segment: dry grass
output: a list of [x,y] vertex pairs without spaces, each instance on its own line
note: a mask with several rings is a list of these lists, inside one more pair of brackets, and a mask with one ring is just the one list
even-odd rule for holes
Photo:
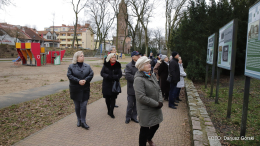
[[[33,100],[8,107],[4,108],[0,110],[0,120],[1,124],[0,131],[0,145],[11,145],[28,136],[42,129],[47,126],[52,124],[74,112],[74,106],[73,102],[70,98],[69,94],[69,90],[62,90],[64,91],[54,94],[50,95]],[[98,81],[90,85],[91,90],[90,97],[88,104],[90,104],[99,99],[102,98],[102,81]],[[126,85],[126,81],[123,77],[120,82],[122,87]]]
[[231,141],[222,139],[224,136],[229,137],[240,137],[240,131],[242,114],[244,93],[245,76],[237,76],[235,77],[233,93],[232,103],[231,118],[229,119],[226,118],[227,114],[228,95],[229,87],[229,76],[221,76],[219,90],[219,104],[215,104],[215,97],[216,89],[215,91],[216,86],[214,86],[213,94],[214,98],[213,97],[209,97],[210,93],[210,84],[206,90],[203,83],[195,83],[196,88],[197,88],[201,98],[205,105],[218,134],[222,137],[221,144],[225,146],[233,145],[238,146],[260,146],[260,111],[259,113],[260,107],[260,94],[259,89],[260,85],[260,81],[255,79],[251,79],[250,92],[248,108],[247,127],[246,132],[246,136],[249,137],[253,136],[255,140],[237,140]]

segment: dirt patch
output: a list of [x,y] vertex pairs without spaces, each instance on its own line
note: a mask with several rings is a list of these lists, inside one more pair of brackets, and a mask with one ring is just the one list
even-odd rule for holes
[[[0,62],[0,96],[3,95],[7,94],[21,91],[52,84],[55,83],[68,80],[67,75],[67,70],[70,63],[71,65],[71,59],[63,59],[63,60],[60,65],[48,65],[39,67],[31,66],[27,66],[21,65],[18,67],[13,67],[13,63],[11,62]],[[85,58],[85,63],[90,64],[92,69],[94,72],[94,76],[100,76],[100,72],[102,68],[102,65],[96,65],[99,64],[103,64],[103,60],[96,58],[90,57],[92,58]],[[131,61],[131,57],[127,57],[124,59],[119,59],[119,61],[124,62],[129,62]]]
[[[40,86],[48,85],[59,82],[68,80],[67,75],[67,70],[70,63],[71,65],[71,61],[65,61],[58,65],[48,65],[39,67],[31,66],[26,66],[22,65],[18,67],[13,67],[11,62],[0,62],[0,95],[3,95],[15,92],[26,90],[37,87],[42,87]],[[92,70],[94,71],[94,75],[99,75],[101,70],[101,68],[99,67],[91,66]]]

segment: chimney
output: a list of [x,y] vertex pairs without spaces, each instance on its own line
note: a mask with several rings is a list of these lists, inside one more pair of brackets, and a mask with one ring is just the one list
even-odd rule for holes
[[61,25],[64,27],[66,27],[66,25],[64,24]]

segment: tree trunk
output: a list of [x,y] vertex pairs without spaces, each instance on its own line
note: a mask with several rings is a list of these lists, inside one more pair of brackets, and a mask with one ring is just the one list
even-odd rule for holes
[[77,28],[78,17],[76,13],[76,21],[74,27],[74,34],[72,44],[72,48],[74,48],[74,44],[76,36],[76,32]]
[[147,28],[144,28],[145,32],[145,44],[146,52],[145,50],[147,57],[148,55],[148,39],[147,32]]
[[116,14],[117,20],[117,29],[116,42],[116,49],[118,53],[118,40],[119,42],[118,37],[118,13]]

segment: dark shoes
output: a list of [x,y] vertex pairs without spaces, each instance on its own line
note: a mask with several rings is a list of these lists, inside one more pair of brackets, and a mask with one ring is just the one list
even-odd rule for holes
[[139,121],[135,119],[131,119],[133,122],[138,123],[139,123]]
[[78,120],[77,123],[77,127],[80,127],[81,125],[81,120]]
[[169,106],[169,108],[176,109],[178,109],[174,106]]
[[114,107],[118,108],[120,106],[116,105]]
[[152,139],[151,141],[147,140],[147,141],[149,144],[149,146],[157,146],[153,143]]
[[178,106],[178,105],[174,103],[173,106]]
[[130,120],[131,119],[129,119],[124,122],[127,124],[129,124]]
[[177,103],[179,103],[179,101],[177,100],[174,101]]
[[168,101],[168,98],[164,98],[165,101]]
[[110,114],[108,115],[112,118],[116,118],[115,117],[113,114]]
[[181,99],[177,99],[179,101],[183,101]]
[[84,128],[88,130],[90,127],[84,122],[85,123],[81,123],[81,127]]

